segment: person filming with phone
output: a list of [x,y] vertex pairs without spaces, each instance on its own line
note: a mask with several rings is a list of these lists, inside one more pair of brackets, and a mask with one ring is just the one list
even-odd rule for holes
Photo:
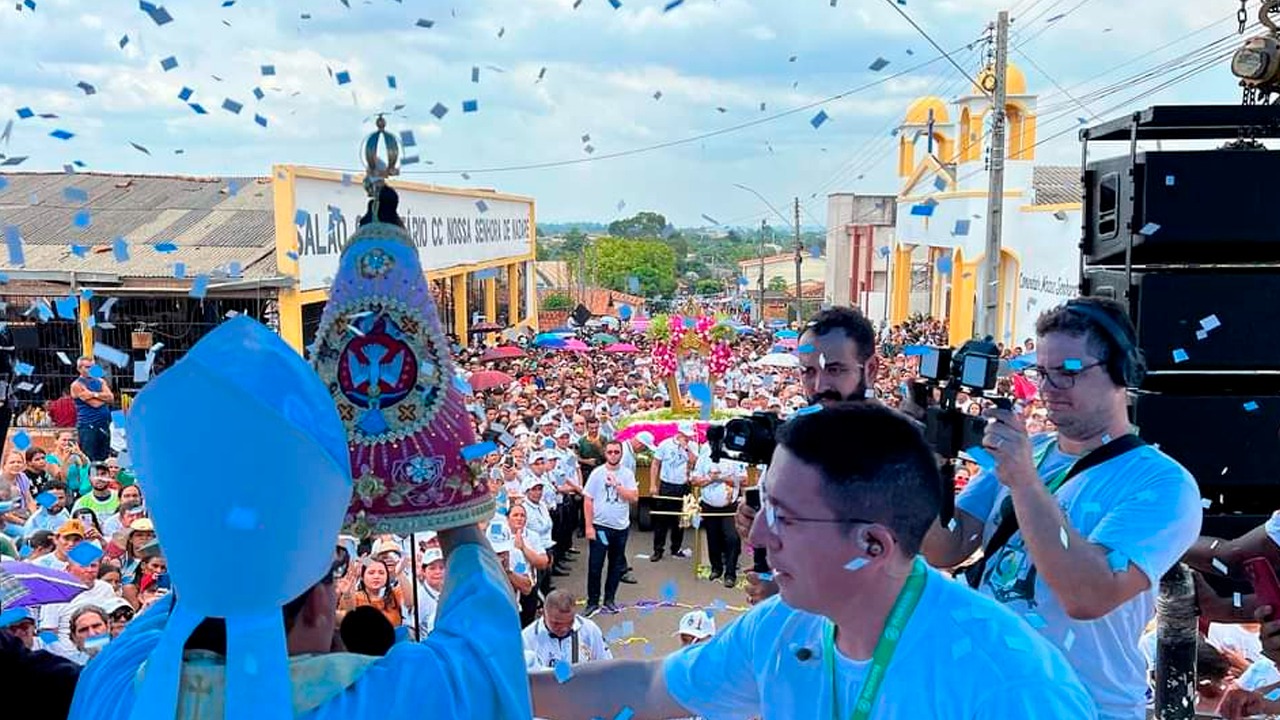
[[956,518],[946,526],[936,522],[923,547],[924,556],[936,567],[958,567],[982,549],[984,557],[966,571],[970,585],[1016,612],[1066,654],[1106,720],[1139,720],[1145,717],[1146,664],[1138,646],[1139,637],[1154,614],[1159,581],[1199,535],[1202,513],[1196,480],[1173,459],[1138,438],[1128,419],[1127,388],[1140,385],[1144,368],[1131,323],[1119,303],[1101,298],[1080,298],[1046,312],[1037,321],[1037,368],[1027,375],[1035,380],[1057,433],[1029,435],[1022,417],[1012,410],[990,409],[983,445],[995,463],[973,478],[956,499]]

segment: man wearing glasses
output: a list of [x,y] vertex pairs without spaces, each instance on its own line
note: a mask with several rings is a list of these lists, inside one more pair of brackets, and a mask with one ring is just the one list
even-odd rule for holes
[[1102,719],[1139,719],[1145,716],[1146,667],[1137,640],[1154,613],[1159,579],[1191,546],[1199,534],[1202,513],[1195,479],[1174,460],[1131,435],[1126,389],[1141,382],[1142,361],[1133,329],[1122,306],[1110,300],[1086,298],[1069,302],[1042,315],[1037,322],[1038,365],[1033,376],[1057,433],[1030,436],[1022,417],[1011,410],[991,410],[984,443],[995,464],[973,478],[956,500],[957,516],[948,528],[935,523],[922,552],[934,567],[957,567],[982,549],[985,557],[969,571],[970,584],[1014,611],[1065,653],[1095,700]]
[[[605,444],[605,464],[592,470],[584,488],[584,506],[586,536],[590,544],[587,586],[587,605],[584,614],[589,618],[602,609],[611,614],[617,613],[616,592],[627,569],[626,546],[629,532],[630,506],[638,500],[638,486],[633,472],[622,466],[622,443],[612,439]],[[607,575],[604,582],[603,606],[601,606],[601,572],[608,558]]]
[[845,403],[805,412],[783,425],[762,492],[762,509],[753,522],[750,542],[766,548],[781,594],[758,604],[711,639],[685,648],[662,660],[614,660],[577,666],[565,683],[546,671],[531,674],[535,716],[568,720],[622,716],[663,718],[699,715],[710,718],[821,718],[966,720],[1096,718],[1093,702],[1062,655],[1009,611],[927,567],[917,551],[941,508],[941,482],[935,457],[919,431],[903,415],[871,403]]

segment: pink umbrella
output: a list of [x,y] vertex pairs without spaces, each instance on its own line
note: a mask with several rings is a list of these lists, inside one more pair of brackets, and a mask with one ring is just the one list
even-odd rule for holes
[[573,338],[566,341],[559,349],[576,352],[585,352],[590,349],[588,345],[576,338]]
[[604,351],[608,353],[634,353],[639,352],[639,349],[634,345],[630,343],[615,343],[605,347]]

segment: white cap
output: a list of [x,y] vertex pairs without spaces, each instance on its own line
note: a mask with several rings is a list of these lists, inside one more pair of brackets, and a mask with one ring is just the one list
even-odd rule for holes
[[680,421],[677,426],[677,432],[680,434],[692,439],[696,437],[696,426],[690,421]]
[[420,565],[425,567],[437,561],[444,561],[444,556],[442,550],[436,547],[432,547],[425,550],[420,561]]
[[680,620],[676,635],[687,635],[699,640],[709,638],[717,632],[714,618],[704,610],[695,610],[687,613]]
[[372,547],[371,554],[375,558],[380,555],[387,552],[393,552],[402,556],[404,552],[402,546],[394,540],[387,538],[381,538],[374,543]]
[[505,520],[500,520],[496,518],[488,525],[486,533],[493,550],[496,553],[511,552],[514,548],[514,540],[510,529]]
[[533,477],[528,477],[522,484],[522,491],[526,493],[530,492],[533,488],[542,487],[545,489],[545,482],[539,478]]
[[557,430],[555,431],[554,436],[558,438],[562,436],[568,437],[572,435],[569,429],[562,426]]
[[647,431],[641,431],[635,435],[635,439],[651,451],[655,448],[654,438],[651,432]]
[[606,392],[606,397],[615,397],[620,394],[620,390],[615,386],[609,388]]

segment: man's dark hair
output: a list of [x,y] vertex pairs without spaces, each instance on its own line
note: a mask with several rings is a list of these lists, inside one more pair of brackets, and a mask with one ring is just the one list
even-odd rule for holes
[[26,461],[30,462],[38,457],[42,458],[46,456],[46,451],[38,447],[33,446],[27,449],[24,455]]
[[[1052,333],[1059,333],[1085,338],[1088,351],[1105,364],[1108,372],[1117,385],[1126,385],[1126,377],[1131,371],[1128,353],[1121,343],[1136,346],[1136,333],[1124,305],[1112,299],[1097,297],[1085,297],[1065,303],[1043,313],[1036,321],[1036,334],[1038,339]],[[1088,312],[1095,312],[1110,320],[1112,324],[1120,330],[1123,336],[1118,338]],[[1087,312],[1072,307],[1088,306]]]
[[837,517],[862,518],[876,521],[893,530],[904,551],[911,556],[918,553],[925,535],[939,516],[942,504],[942,481],[934,454],[916,426],[901,413],[873,403],[847,402],[799,415],[780,427],[777,433],[777,442],[800,460],[818,469],[824,478],[823,495]]
[[823,336],[837,330],[842,331],[857,347],[857,356],[860,362],[865,362],[871,358],[875,351],[875,334],[872,324],[858,308],[846,306],[834,306],[817,313],[807,324],[805,330],[817,336]]
[[67,490],[67,486],[65,482],[57,479],[52,479],[43,484],[43,491],[47,492],[55,490],[61,490],[65,492]]

